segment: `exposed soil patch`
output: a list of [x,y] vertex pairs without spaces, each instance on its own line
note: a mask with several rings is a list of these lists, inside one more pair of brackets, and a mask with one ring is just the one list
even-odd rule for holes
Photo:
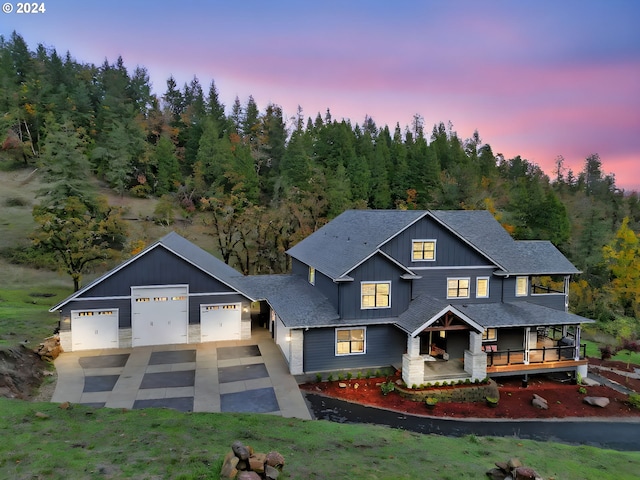
[[[606,386],[585,386],[586,394],[580,392],[580,386],[548,377],[538,376],[529,378],[528,386],[523,388],[521,378],[497,378],[500,395],[499,405],[490,408],[485,402],[465,403],[454,402],[448,403],[441,402],[431,409],[421,402],[416,402],[403,398],[397,392],[392,392],[385,396],[381,393],[380,385],[386,378],[367,379],[301,384],[303,390],[326,395],[361,404],[414,414],[459,418],[557,418],[580,417],[633,417],[640,418],[640,410],[631,408],[627,403],[627,395],[618,392]],[[610,404],[604,408],[591,406],[584,403],[584,396],[600,396],[609,398]],[[534,393],[547,400],[549,406],[548,410],[542,410],[531,405]],[[395,382],[399,376],[389,378]],[[347,386],[340,387],[340,383]]]
[[28,399],[37,393],[38,389],[42,383],[48,363],[41,359],[39,355],[32,350],[22,345],[0,349],[0,396],[9,398]]

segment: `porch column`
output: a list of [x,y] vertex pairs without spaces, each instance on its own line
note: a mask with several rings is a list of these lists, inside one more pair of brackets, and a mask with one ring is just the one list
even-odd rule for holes
[[580,351],[581,331],[581,327],[580,325],[576,325],[575,330],[574,345],[575,343],[575,351],[574,360],[577,360],[576,361],[580,359]]
[[529,358],[530,350],[529,352],[530,347],[531,331],[530,327],[525,327],[524,334],[524,342],[523,363],[526,365],[530,364],[529,363]]
[[424,361],[420,354],[420,336],[413,337],[408,334],[407,343],[407,353],[403,355],[402,372],[402,378],[406,385],[411,386],[415,384],[420,386],[424,381]]
[[483,379],[486,377],[487,359],[486,353],[482,351],[482,334],[474,331],[469,331],[469,349],[464,351],[464,370],[472,376],[472,380],[479,379]]

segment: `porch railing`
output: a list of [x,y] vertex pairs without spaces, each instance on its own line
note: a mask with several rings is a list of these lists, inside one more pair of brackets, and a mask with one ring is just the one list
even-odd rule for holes
[[[553,347],[546,347],[531,349],[528,350],[529,354],[529,364],[574,360],[575,350],[575,346],[555,346]],[[508,349],[506,350],[500,350],[493,352],[487,352],[487,367],[510,365],[525,364],[525,349]],[[586,344],[580,344],[580,359],[586,358]]]

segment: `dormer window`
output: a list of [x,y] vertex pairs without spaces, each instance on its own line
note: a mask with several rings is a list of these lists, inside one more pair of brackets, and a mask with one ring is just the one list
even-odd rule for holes
[[315,285],[315,282],[316,272],[315,268],[310,266],[308,272],[308,281],[311,285]]
[[416,262],[425,261],[435,261],[436,255],[436,240],[412,240],[412,261]]

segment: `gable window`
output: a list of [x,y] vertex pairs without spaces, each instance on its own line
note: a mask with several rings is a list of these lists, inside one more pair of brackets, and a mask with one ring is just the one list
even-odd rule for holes
[[447,281],[447,298],[469,298],[469,290],[470,278],[449,278]]
[[386,308],[390,308],[390,292],[391,282],[363,282],[361,285],[361,309]]
[[516,278],[516,293],[515,291],[516,296],[527,296],[528,294],[528,277],[524,276],[519,276],[517,277]]
[[308,281],[311,285],[315,285],[315,282],[316,272],[315,268],[310,266],[309,268],[308,275]]
[[476,280],[476,298],[489,298],[489,277],[478,277]]
[[412,243],[412,261],[435,261],[436,240],[414,240]]
[[497,329],[495,328],[488,328],[483,331],[482,337],[482,341],[485,342],[493,342],[497,341]]
[[350,329],[336,329],[336,355],[365,354],[365,335],[366,333],[365,328],[354,328]]

